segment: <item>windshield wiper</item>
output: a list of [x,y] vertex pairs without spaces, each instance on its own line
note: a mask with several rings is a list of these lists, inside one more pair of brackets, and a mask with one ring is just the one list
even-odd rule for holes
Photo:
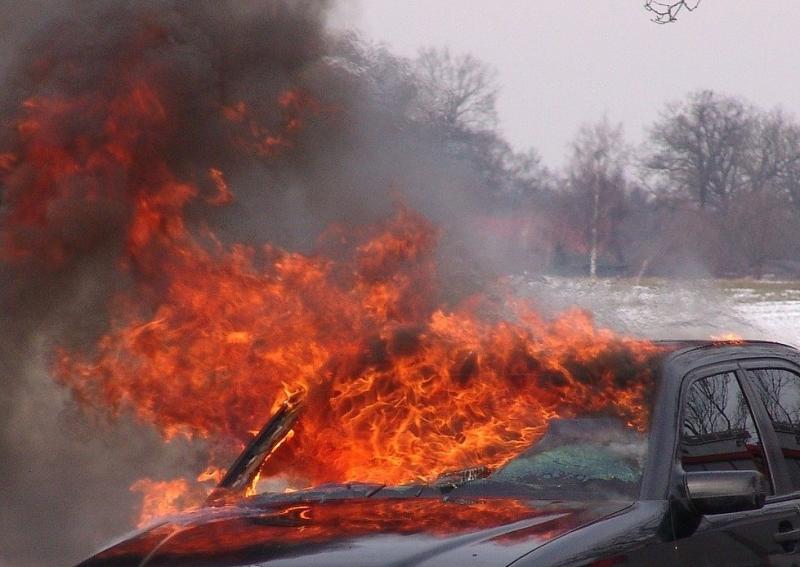
[[281,443],[289,433],[303,410],[304,392],[298,392],[291,395],[280,407],[239,456],[207,499],[207,504],[212,506],[224,504],[229,495],[242,496],[252,484],[264,462]]

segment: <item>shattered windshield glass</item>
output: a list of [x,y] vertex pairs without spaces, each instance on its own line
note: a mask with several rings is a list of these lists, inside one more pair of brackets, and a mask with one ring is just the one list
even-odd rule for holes
[[638,489],[647,448],[647,439],[645,433],[627,426],[620,420],[612,418],[578,418],[551,421],[547,432],[538,443],[503,466],[490,476],[491,481],[521,484],[548,491],[567,491],[571,493],[596,492],[611,494],[617,493],[632,496]]

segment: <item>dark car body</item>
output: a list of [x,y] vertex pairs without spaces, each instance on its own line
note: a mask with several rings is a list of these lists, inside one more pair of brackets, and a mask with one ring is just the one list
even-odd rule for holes
[[[466,486],[446,492],[427,486],[385,487],[371,484],[331,485],[287,495],[261,495],[234,506],[211,507],[165,519],[98,553],[80,565],[123,565],[422,566],[685,565],[800,565],[800,352],[790,347],[774,343],[748,341],[735,343],[681,342],[663,361],[653,407],[646,459],[637,494],[570,501],[537,498],[535,494],[476,491]],[[712,406],[720,401],[738,404],[737,422],[718,432],[713,427],[719,417]],[[797,398],[780,400],[781,393],[794,392],[794,375],[797,379]],[[700,425],[691,421],[702,414],[712,416]]]

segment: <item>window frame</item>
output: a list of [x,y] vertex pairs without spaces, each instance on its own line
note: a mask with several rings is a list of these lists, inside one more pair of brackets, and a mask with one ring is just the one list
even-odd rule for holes
[[[683,437],[683,427],[686,404],[691,386],[699,380],[730,372],[734,375],[751,412],[754,426],[760,438],[774,493],[767,497],[768,502],[787,500],[788,472],[783,461],[783,456],[778,445],[776,436],[768,415],[745,371],[738,359],[695,368],[686,373],[681,382],[678,400],[677,418],[675,424],[675,443],[673,459],[673,473],[681,483],[686,472],[683,468],[681,457],[681,445]],[[794,496],[800,495],[800,491]]]
[[[748,399],[752,399],[751,406],[755,414],[758,407],[758,414],[756,418],[761,424],[757,426],[765,446],[769,444],[775,465],[770,467],[773,475],[775,494],[768,498],[767,501],[779,501],[800,498],[800,487],[794,488],[777,435],[774,430],[771,419],[759,396],[756,385],[752,382],[754,379],[748,370],[767,369],[786,370],[800,376],[800,367],[787,359],[774,357],[748,358],[738,361],[739,371],[741,375],[740,381],[746,386]],[[760,433],[764,430],[765,434]]]

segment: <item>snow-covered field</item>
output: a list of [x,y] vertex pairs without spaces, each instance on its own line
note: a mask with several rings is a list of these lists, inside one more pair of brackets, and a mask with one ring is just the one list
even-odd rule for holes
[[649,279],[638,282],[630,280],[608,279],[591,280],[586,279],[543,277],[519,278],[516,283],[520,292],[533,298],[548,312],[555,312],[573,305],[586,308],[593,312],[598,323],[628,334],[653,338],[706,338],[733,333],[744,338],[774,340],[800,346],[800,282],[770,282],[739,280],[712,280],[684,281]]

